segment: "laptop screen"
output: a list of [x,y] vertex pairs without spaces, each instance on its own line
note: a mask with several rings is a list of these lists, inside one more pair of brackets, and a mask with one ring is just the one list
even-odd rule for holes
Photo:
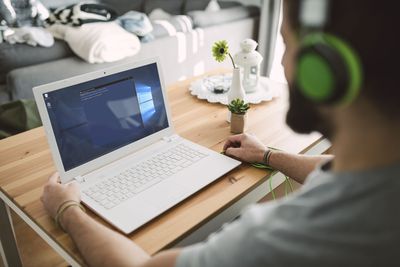
[[118,73],[43,94],[44,99],[48,112],[65,172],[97,158],[168,127],[168,121],[156,63]]

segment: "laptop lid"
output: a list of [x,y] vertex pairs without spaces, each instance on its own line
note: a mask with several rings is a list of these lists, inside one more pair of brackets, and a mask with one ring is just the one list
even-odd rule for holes
[[121,158],[157,141],[163,137],[173,134],[172,124],[162,77],[157,59],[148,60],[122,65],[78,76],[33,88],[35,98],[51,150],[54,161],[63,183],[71,181],[74,177],[88,173]]

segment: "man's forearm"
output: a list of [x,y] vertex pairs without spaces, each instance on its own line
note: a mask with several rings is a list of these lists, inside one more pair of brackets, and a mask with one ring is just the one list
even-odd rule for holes
[[300,183],[304,183],[304,181],[309,174],[314,170],[317,165],[323,161],[328,160],[333,158],[333,156],[329,155],[308,156],[302,155],[291,154],[286,152],[278,151],[273,151],[269,159],[269,165],[275,169],[279,171]]
[[151,257],[133,242],[121,235],[100,224],[76,207],[70,207],[63,215],[62,224],[66,230],[70,235],[89,266],[128,266],[133,267],[142,265]]

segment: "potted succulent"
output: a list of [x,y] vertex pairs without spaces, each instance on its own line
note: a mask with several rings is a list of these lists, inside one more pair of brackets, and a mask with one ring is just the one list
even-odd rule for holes
[[246,127],[247,121],[247,111],[250,107],[249,104],[244,102],[244,100],[240,99],[235,99],[231,101],[231,102],[228,106],[228,108],[231,113],[231,132],[236,134],[243,133]]

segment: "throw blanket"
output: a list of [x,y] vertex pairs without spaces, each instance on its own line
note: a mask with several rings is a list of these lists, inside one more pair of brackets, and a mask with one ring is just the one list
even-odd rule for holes
[[117,22],[126,30],[140,37],[143,37],[149,34],[153,29],[153,28],[149,19],[146,14],[136,11],[130,11],[124,14],[124,15],[117,18]]
[[35,46],[51,47],[54,43],[54,39],[52,35],[45,29],[40,27],[23,27],[21,28],[13,28],[11,34],[5,36],[4,38],[7,42],[11,44],[20,43],[27,43],[28,45]]
[[98,23],[91,23],[85,24],[79,27],[73,27],[62,25],[54,25],[48,28],[53,34],[53,35],[66,41],[74,52],[80,57],[90,63],[98,63],[118,61],[126,57],[132,56],[139,52],[140,48],[140,42],[138,37],[126,31],[115,22]]
[[135,11],[130,11],[121,16],[116,20],[125,30],[134,34],[137,35],[142,42],[147,42],[153,40],[154,40],[154,38],[151,33],[153,31],[153,27],[147,15],[141,12]]
[[45,22],[50,25],[57,24],[61,24],[73,26],[79,26],[86,23],[101,22],[105,22],[114,20],[117,16],[117,13],[112,9],[104,5],[94,3],[85,2],[65,7],[61,7],[52,12],[49,17]]

